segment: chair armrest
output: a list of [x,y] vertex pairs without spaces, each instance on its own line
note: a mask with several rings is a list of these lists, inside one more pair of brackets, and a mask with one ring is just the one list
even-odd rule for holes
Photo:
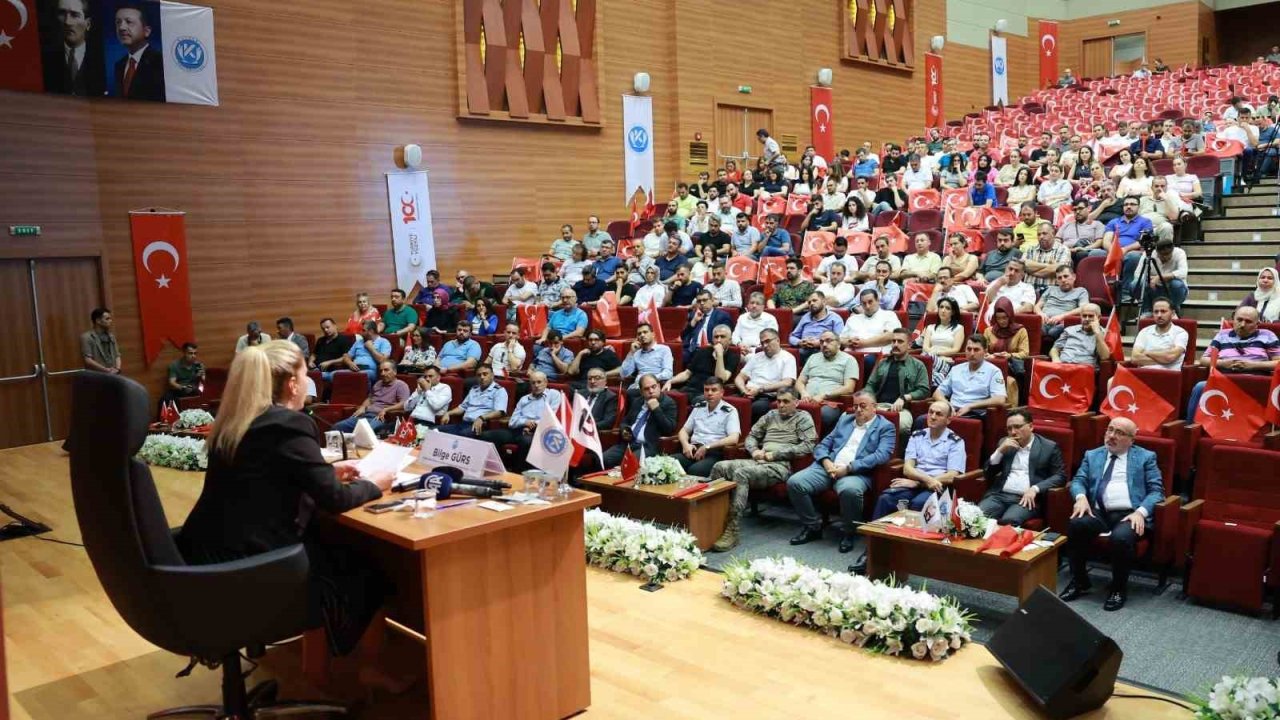
[[1166,567],[1173,562],[1178,535],[1179,511],[1182,501],[1181,495],[1170,495],[1156,505],[1153,519],[1155,524],[1154,531],[1152,555],[1153,562]]
[[1180,508],[1177,533],[1177,540],[1175,554],[1173,561],[1175,567],[1180,569],[1184,567],[1190,558],[1194,542],[1195,529],[1202,516],[1204,500],[1194,500]]
[[972,503],[978,503],[987,490],[984,472],[981,468],[958,475],[952,483],[956,496]]
[[743,443],[739,443],[723,449],[723,459],[727,460],[746,459],[751,459]]
[[607,449],[621,442],[621,432],[618,430],[601,430],[599,436],[602,450]]
[[814,462],[814,456],[810,453],[808,454],[800,455],[792,458],[790,461],[791,470],[793,474],[805,469]]
[[682,451],[678,436],[659,437],[659,447],[661,451],[666,454],[680,454]]
[[314,403],[307,407],[314,418],[326,428],[330,427],[348,417],[357,409],[356,405],[327,403]]
[[1068,489],[1064,487],[1057,487],[1050,490],[1046,498],[1046,522],[1051,529],[1065,535],[1069,527],[1072,507],[1073,503]]
[[888,489],[892,481],[896,478],[902,476],[902,469],[905,463],[900,459],[893,459],[888,462],[876,468],[872,478],[874,485],[875,496],[877,497]]
[[1280,450],[1280,431],[1267,432],[1263,437],[1263,447],[1270,450]]
[[1267,577],[1267,586],[1274,588],[1280,588],[1280,521],[1273,526],[1273,534],[1271,546],[1269,571]]

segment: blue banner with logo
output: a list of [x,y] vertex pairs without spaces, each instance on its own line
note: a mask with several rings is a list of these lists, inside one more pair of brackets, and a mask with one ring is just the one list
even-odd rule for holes
[[[6,0],[19,11],[17,29],[24,35],[16,39],[31,50],[20,59],[25,70],[20,82],[6,82],[0,76],[0,87],[81,96],[193,104],[218,105],[212,9],[161,0]],[[5,16],[0,12],[0,36],[6,31]],[[6,71],[4,55],[0,55],[0,71]]]
[[1008,90],[1008,68],[1007,45],[1005,38],[994,34],[990,37],[992,65],[992,105],[1008,105],[1009,101]]
[[653,126],[651,98],[646,96],[624,95],[623,121],[622,126],[623,134],[625,176],[624,203],[632,200],[637,190],[649,197],[653,197],[654,181]]

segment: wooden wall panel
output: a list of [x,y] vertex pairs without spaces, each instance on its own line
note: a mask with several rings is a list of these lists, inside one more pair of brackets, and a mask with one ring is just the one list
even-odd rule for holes
[[[1060,68],[1081,66],[1083,42],[1088,39],[1145,32],[1147,36],[1147,59],[1152,62],[1158,57],[1171,67],[1184,64],[1199,65],[1199,32],[1201,3],[1197,0],[1060,22],[1059,37],[1061,52],[1059,63]],[[1114,27],[1108,26],[1108,21],[1119,20],[1120,24]]]

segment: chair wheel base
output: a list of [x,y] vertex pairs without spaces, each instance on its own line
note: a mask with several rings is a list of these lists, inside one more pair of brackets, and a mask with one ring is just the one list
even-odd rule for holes
[[344,716],[348,714],[348,707],[332,702],[315,700],[314,701],[284,701],[267,703],[252,706],[249,718],[237,718],[233,715],[227,715],[221,705],[198,705],[173,708],[149,714],[146,720],[162,720],[168,718],[204,717],[218,720],[234,718],[238,720],[255,720],[296,715],[328,714]]

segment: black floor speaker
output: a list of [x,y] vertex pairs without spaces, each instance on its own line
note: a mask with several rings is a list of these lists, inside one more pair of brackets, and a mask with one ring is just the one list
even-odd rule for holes
[[1073,717],[1102,706],[1112,694],[1123,654],[1117,644],[1083,619],[1053,593],[1041,587],[998,629],[988,644],[988,648],[1051,719],[1059,720]]

